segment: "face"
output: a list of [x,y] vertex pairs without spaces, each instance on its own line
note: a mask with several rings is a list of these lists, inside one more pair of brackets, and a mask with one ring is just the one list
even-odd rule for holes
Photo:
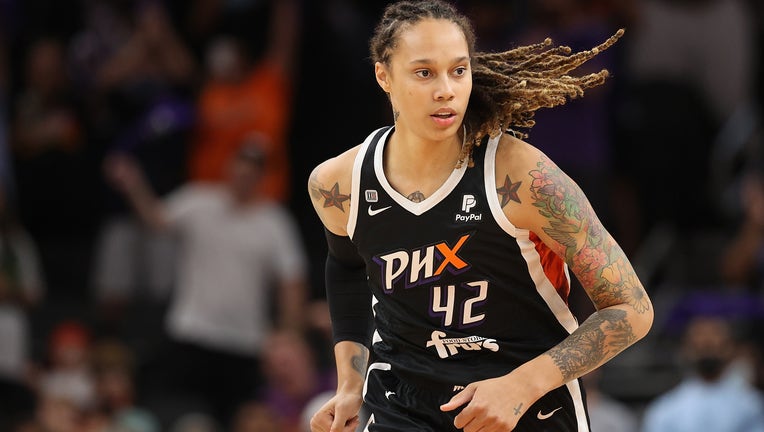
[[252,196],[254,190],[261,177],[261,171],[251,162],[234,157],[228,167],[228,185],[232,194],[238,199],[245,200]]
[[455,135],[461,127],[467,107],[472,87],[472,82],[468,44],[460,27],[451,21],[445,20],[426,19],[402,29],[398,37],[397,46],[390,57],[389,66],[378,62],[375,66],[376,77],[379,84],[390,96],[393,110],[400,113],[396,123],[397,127],[411,132],[427,141],[442,141]]

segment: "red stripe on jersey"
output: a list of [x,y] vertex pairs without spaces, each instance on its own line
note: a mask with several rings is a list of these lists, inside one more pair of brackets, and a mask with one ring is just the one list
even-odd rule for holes
[[570,291],[570,285],[565,270],[565,262],[545,244],[540,239],[534,232],[529,232],[529,239],[534,243],[536,251],[539,255],[541,265],[546,276],[555,288],[557,292],[566,304],[568,303],[568,298]]

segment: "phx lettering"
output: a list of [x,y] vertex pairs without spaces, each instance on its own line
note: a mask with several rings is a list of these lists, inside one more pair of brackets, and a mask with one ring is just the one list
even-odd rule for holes
[[380,265],[383,285],[386,292],[392,291],[394,282],[406,275],[406,287],[416,286],[439,279],[443,272],[447,269],[453,274],[459,274],[469,269],[470,265],[457,254],[472,234],[464,234],[452,248],[446,241],[412,250],[402,250],[374,257],[373,260]]

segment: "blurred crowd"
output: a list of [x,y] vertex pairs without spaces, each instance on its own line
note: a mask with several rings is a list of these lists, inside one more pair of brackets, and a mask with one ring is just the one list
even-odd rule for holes
[[[323,290],[324,237],[304,190],[312,166],[360,142],[374,127],[393,122],[387,101],[374,82],[366,44],[385,0],[0,0],[0,432],[196,432],[307,431],[307,419],[334,389],[331,331]],[[580,51],[595,46],[623,26],[627,33],[614,47],[590,61],[578,73],[608,68],[610,81],[562,107],[538,113],[529,139],[581,185],[604,223],[627,252],[656,304],[656,324],[647,339],[584,379],[594,432],[764,431],[764,143],[762,135],[764,92],[764,6],[758,0],[461,0],[454,3],[474,21],[480,51],[498,51],[546,38]],[[583,321],[593,308],[579,288],[569,299],[576,316]]]

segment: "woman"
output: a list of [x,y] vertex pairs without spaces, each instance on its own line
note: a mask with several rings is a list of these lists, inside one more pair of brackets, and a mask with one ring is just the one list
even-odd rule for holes
[[[607,71],[578,78],[564,75],[615,42],[621,31],[596,49],[571,55],[567,47],[544,49],[550,42],[496,54],[474,53],[474,34],[467,19],[443,1],[401,2],[388,6],[370,44],[377,82],[390,98],[396,125],[373,132],[364,143],[318,166],[311,175],[309,189],[315,209],[325,226],[329,250],[326,269],[327,293],[332,315],[338,376],[338,393],[313,416],[312,431],[353,431],[359,424],[358,413],[363,401],[370,418],[362,424],[370,431],[509,431],[589,431],[579,377],[596,368],[645,335],[652,323],[652,304],[622,250],[602,226],[579,187],[537,149],[503,130],[509,127],[531,128],[535,109],[558,105],[603,81]],[[579,327],[566,304],[570,267],[598,309]],[[374,353],[367,367],[370,345]]]

